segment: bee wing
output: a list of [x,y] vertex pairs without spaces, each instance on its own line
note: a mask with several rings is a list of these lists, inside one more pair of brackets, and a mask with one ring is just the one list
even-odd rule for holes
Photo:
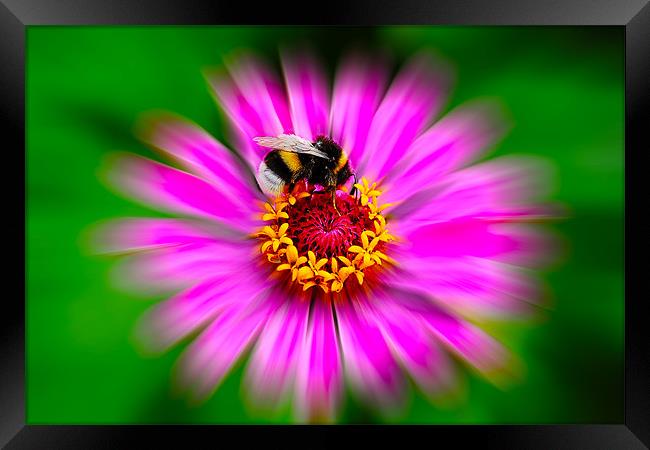
[[262,137],[255,137],[253,140],[262,146],[274,149],[283,150],[291,152],[307,154],[326,159],[328,159],[327,154],[319,150],[308,140],[292,134],[282,134],[276,137],[270,137],[266,136]]

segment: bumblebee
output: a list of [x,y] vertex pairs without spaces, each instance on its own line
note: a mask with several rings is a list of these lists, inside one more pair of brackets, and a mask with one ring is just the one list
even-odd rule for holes
[[270,152],[266,154],[258,169],[258,180],[263,190],[277,196],[288,186],[288,193],[293,191],[295,184],[301,181],[305,181],[309,184],[322,186],[325,191],[314,191],[331,194],[334,207],[337,212],[336,203],[336,189],[347,182],[353,176],[356,184],[356,176],[350,167],[347,154],[339,145],[330,138],[325,136],[318,136],[314,143],[308,140],[292,134],[283,134],[277,137],[258,137],[253,139],[261,146],[271,148]]

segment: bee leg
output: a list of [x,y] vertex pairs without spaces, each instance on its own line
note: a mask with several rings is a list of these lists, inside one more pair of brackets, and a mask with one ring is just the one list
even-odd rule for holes
[[340,217],[341,215],[341,214],[337,207],[336,202],[336,188],[332,188],[331,191],[332,201],[334,209],[338,214]]
[[358,200],[357,194],[358,190],[356,186],[354,186],[354,185],[358,183],[358,179],[356,173],[352,173],[352,175],[354,179],[353,187],[352,188],[350,192],[350,194]]

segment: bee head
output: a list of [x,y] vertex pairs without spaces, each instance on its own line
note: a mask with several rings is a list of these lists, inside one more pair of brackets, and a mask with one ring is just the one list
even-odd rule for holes
[[318,136],[316,140],[313,145],[319,150],[327,154],[329,158],[327,164],[328,167],[333,168],[337,166],[340,157],[343,151],[341,147],[333,140],[326,136]]

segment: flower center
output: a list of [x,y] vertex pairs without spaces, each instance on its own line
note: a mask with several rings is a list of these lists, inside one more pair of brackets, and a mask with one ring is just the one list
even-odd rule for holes
[[[276,265],[275,271],[285,273],[287,283],[302,285],[303,291],[317,286],[325,293],[337,293],[348,287],[361,286],[367,277],[392,264],[392,260],[387,254],[389,244],[396,239],[388,232],[386,220],[382,212],[389,204],[379,206],[377,199],[381,193],[376,187],[376,183],[371,184],[365,178],[354,186],[360,194],[354,196],[344,191],[338,191],[334,200],[329,192],[297,189],[290,193],[282,194],[272,203],[266,203],[262,219],[270,223],[255,235],[262,241],[261,252],[271,264]],[[353,286],[349,286],[349,278],[355,279]]]
[[288,221],[289,225],[288,234],[301,255],[311,250],[319,257],[331,258],[340,255],[354,243],[359,241],[361,233],[366,229],[372,229],[372,222],[368,216],[367,208],[359,204],[354,197],[345,193],[336,197],[338,213],[334,208],[330,195],[315,194],[298,200],[291,210],[291,214]]

